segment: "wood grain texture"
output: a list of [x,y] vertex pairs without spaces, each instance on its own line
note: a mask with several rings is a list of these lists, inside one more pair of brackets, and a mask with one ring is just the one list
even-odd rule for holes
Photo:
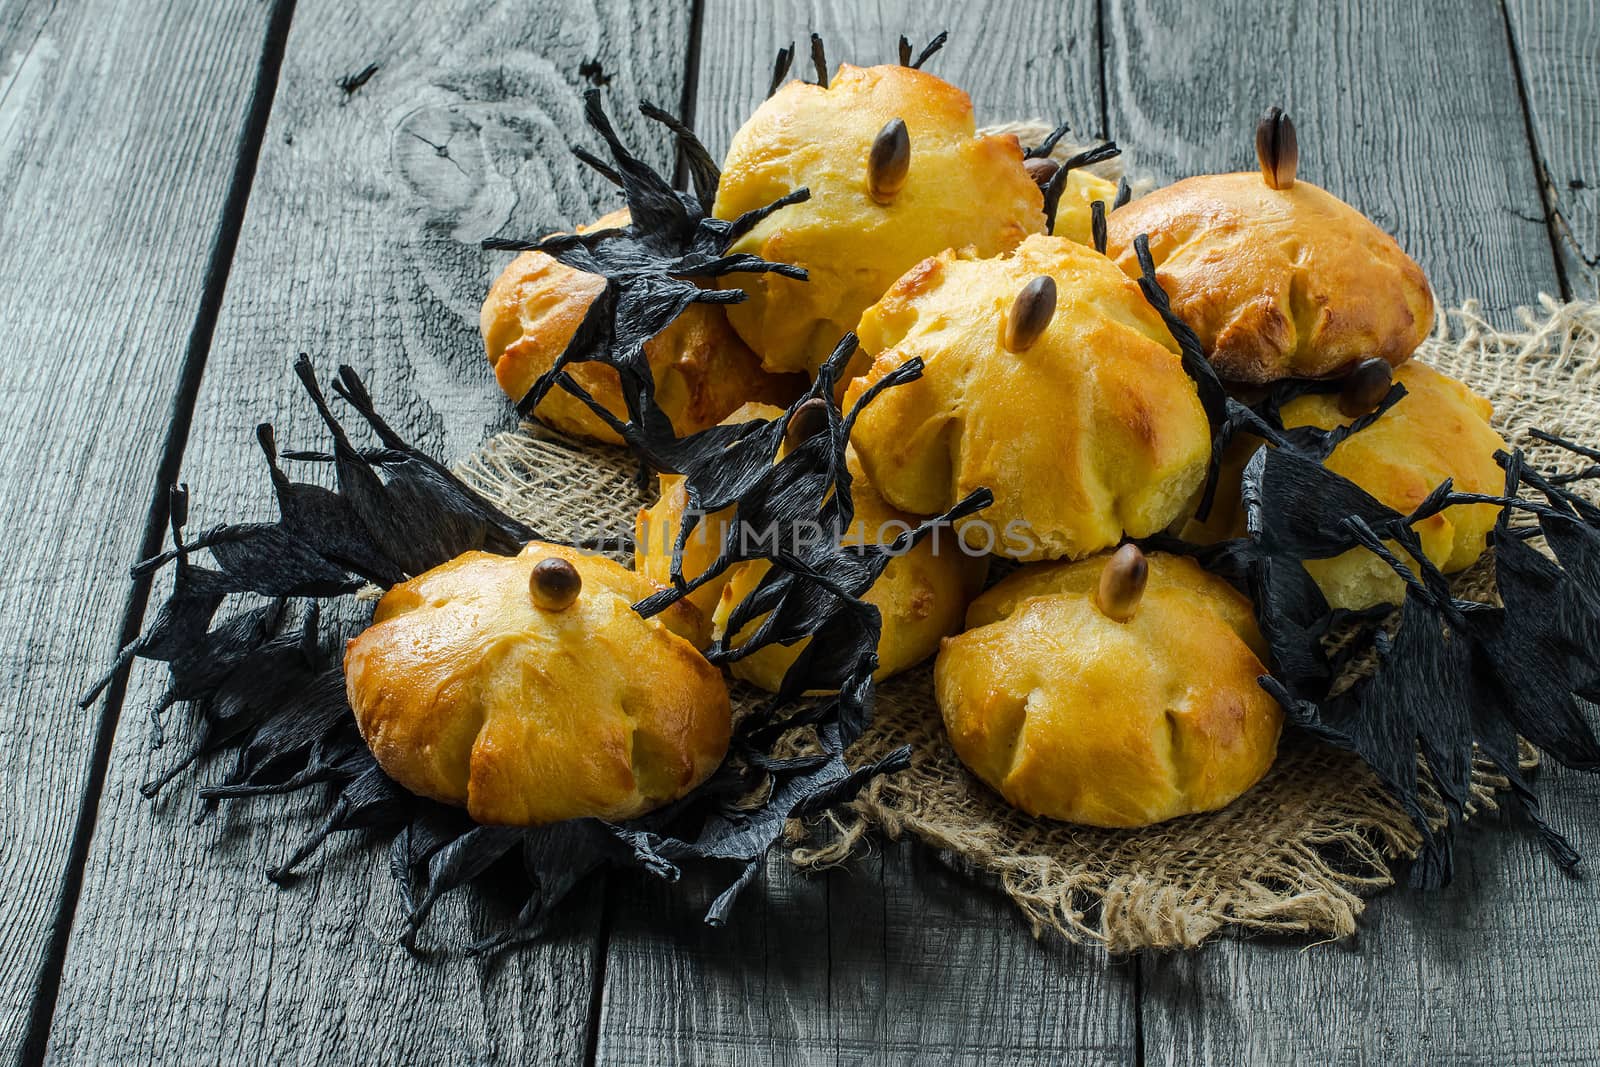
[[[971,878],[951,872],[922,848],[903,843],[821,877],[800,877],[777,855],[768,863],[766,886],[752,889],[720,932],[695,928],[703,902],[669,902],[658,886],[631,881],[618,888],[606,965],[597,1062],[607,1064],[1014,1063],[1132,1061],[1134,1042],[1132,971],[1091,952],[1035,941],[1009,901]],[[773,53],[784,43],[799,42],[796,72],[809,77],[807,36],[813,29],[826,39],[830,62],[893,62],[902,31],[919,47],[941,29],[951,29],[950,43],[927,67],[971,92],[981,123],[1025,116],[1063,115],[1081,130],[1097,126],[1099,80],[1093,4],[740,3],[710,0],[704,9],[695,123],[717,155],[768,90]],[[673,923],[684,928],[682,936],[666,940],[654,931]],[[708,879],[695,883],[708,901],[713,883]]]
[[1323,186],[1368,214],[1420,263],[1445,306],[1478,297],[1497,320],[1507,321],[1509,309],[1558,288],[1502,18],[1493,0],[1267,5],[1239,0],[1201,4],[1161,0],[1107,0],[1106,24],[1108,107],[1112,136],[1135,149],[1135,159],[1163,180],[1216,170],[1254,169],[1254,122],[1269,104],[1282,104],[1293,116],[1299,132],[1301,177]]
[[[1538,197],[1503,22],[1492,4],[1272,5],[1237,2],[1201,5],[1112,0],[1107,23],[1110,130],[1163,177],[1252,166],[1252,123],[1265,104],[1283,102],[1300,127],[1301,173],[1362,208],[1398,237],[1424,267],[1444,303],[1477,296],[1499,314],[1556,287],[1554,263]],[[1594,982],[1600,898],[1593,883],[1564,879],[1527,839],[1484,830],[1465,839],[1454,886],[1438,894],[1389,893],[1369,905],[1356,944],[1307,948],[1297,943],[1227,940],[1188,955],[1152,956],[1142,961],[1142,1035],[1147,1063],[1428,1063],[1576,1061],[1594,1055],[1600,1018]],[[1540,790],[1581,849],[1600,845],[1591,815],[1597,783],[1549,773]]]
[[791,77],[814,79],[808,35],[814,31],[824,38],[831,72],[843,61],[862,66],[897,61],[897,40],[904,33],[918,50],[941,31],[950,31],[949,43],[927,63],[926,69],[964,88],[972,96],[979,125],[1022,118],[1069,122],[1086,137],[1102,125],[1099,51],[1094,3],[1040,3],[1018,0],[982,4],[896,0],[863,5],[853,0],[788,0],[754,3],[743,0],[705,0],[694,125],[719,159],[733,133],[768,94],[776,50],[792,42],[797,50]]
[[763,885],[748,891],[724,930],[708,930],[698,920],[721,883],[703,873],[688,877],[689,893],[669,896],[641,879],[620,884],[608,954],[596,1062],[602,1064],[782,1064],[854,1063],[896,1065],[1132,1062],[1134,1041],[1132,968],[1058,942],[1035,942],[1014,907],[995,890],[945,866],[933,852],[904,841],[821,876],[801,877],[779,853],[769,858]]
[[78,4],[12,3],[0,10],[0,286],[6,305],[0,344],[0,504],[7,533],[0,549],[0,791],[5,860],[0,866],[0,1059],[16,1057],[48,959],[70,872],[78,815],[92,781],[102,707],[80,710],[76,700],[114,654],[130,600],[126,568],[142,542],[174,396],[205,291],[208,258],[217,240],[271,8],[253,0],[172,4],[155,13],[141,3],[95,0]]
[[1553,3],[1548,0],[1505,0],[1508,23],[1519,58],[1533,135],[1542,168],[1543,189],[1571,297],[1594,299],[1600,292],[1600,146],[1595,135],[1600,112],[1600,8],[1591,3]]
[[[477,333],[478,306],[493,275],[508,257],[479,251],[488,234],[537,235],[583,220],[610,203],[610,189],[570,157],[568,140],[582,135],[580,65],[598,58],[614,101],[649,96],[676,105],[682,86],[689,5],[645,0],[399,5],[382,0],[299,0],[288,39],[278,91],[198,401],[182,474],[193,488],[195,524],[271,515],[272,495],[252,430],[262,418],[275,421],[282,447],[320,446],[325,438],[289,369],[296,352],[309,351],[325,374],[346,361],[365,373],[380,408],[401,431],[447,461],[459,458],[512,417],[491,376]],[[241,802],[198,829],[189,825],[192,779],[181,779],[156,807],[141,799],[136,786],[178,757],[181,737],[152,756],[147,712],[159,688],[155,670],[137,672],[119,725],[65,968],[49,1053],[55,1062],[325,1063],[359,1058],[384,1063],[581,1063],[588,1026],[598,909],[579,904],[555,940],[488,965],[437,950],[419,962],[396,944],[400,915],[382,851],[337,841],[287,891],[275,889],[262,874],[315,825],[306,800]],[[452,899],[423,937],[424,946],[455,946],[483,933],[506,900]],[[642,142],[644,120],[616,106],[623,135]],[[337,83],[375,63],[378,70],[349,93]],[[664,142],[652,139],[648,155],[665,162]]]
[[[1591,1064],[1600,1042],[1600,888],[1593,879],[1566,878],[1531,839],[1502,827],[1481,827],[1463,836],[1453,886],[1437,893],[1391,892],[1368,904],[1359,936],[1350,944],[1313,946],[1269,941],[1222,941],[1195,953],[1159,956],[1144,961],[1143,1030],[1148,1064],[1421,1065],[1496,1063]],[[1537,786],[1549,814],[1589,860],[1600,854],[1600,830],[1594,817],[1600,786],[1592,775],[1543,771]]]

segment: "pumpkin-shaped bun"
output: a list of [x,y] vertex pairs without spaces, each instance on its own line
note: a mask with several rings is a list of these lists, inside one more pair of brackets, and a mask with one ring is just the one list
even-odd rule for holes
[[[681,437],[714,425],[747,400],[788,403],[806,384],[800,378],[769,375],[728,324],[721,305],[694,303],[644,347],[656,382],[656,400]],[[514,401],[520,401],[565,349],[605,282],[602,278],[564,265],[541,252],[524,252],[511,261],[491,287],[481,310],[480,327],[487,354],[501,388]],[[564,433],[620,445],[618,435],[578,399],[559,387],[552,389],[534,411],[537,417]],[[628,416],[615,369],[597,362],[571,364],[567,372],[596,399],[622,420]],[[625,209],[608,215],[578,232],[627,226],[630,216]]]
[[[1135,284],[1103,256],[1065,238],[1032,236],[1013,252],[993,259],[978,259],[966,251],[948,251],[913,268],[861,317],[860,339],[873,364],[848,386],[847,407],[877,380],[915,356],[926,364],[922,377],[883,392],[862,411],[852,434],[853,446],[871,483],[891,505],[914,514],[938,514],[982,486],[993,490],[995,503],[961,526],[969,543],[1018,559],[1079,558],[1120,542],[1124,534],[1148,536],[1180,517],[1205,475],[1211,433],[1195,386],[1183,369],[1175,341]],[[1017,320],[1040,317],[1018,307],[1019,295],[1043,276],[1056,290],[1054,311],[1028,344],[1010,336]]]
[[1157,190],[1110,213],[1107,250],[1131,276],[1139,276],[1134,238],[1147,233],[1155,269],[1178,317],[1195,330],[1220,377],[1257,385],[1287,377],[1339,376],[1360,360],[1378,356],[1397,366],[1409,358],[1432,328],[1434,304],[1426,277],[1396,242],[1366,217],[1325,190],[1301,180],[1275,190],[1254,172],[1191,177]]
[[476,821],[487,824],[538,825],[576,817],[631,818],[681,796],[704,780],[724,757],[732,728],[729,698],[722,676],[698,651],[706,637],[704,622],[693,607],[683,603],[647,620],[630,607],[657,588],[609,559],[535,541],[514,557],[472,551],[389,590],[378,604],[372,625],[347,645],[345,663],[348,698],[363,736],[386,773],[413,792],[465,808]]
[[[904,66],[840,67],[827,88],[793,80],[762,104],[732,139],[713,213],[729,220],[803,186],[811,191],[809,201],[782,209],[753,229],[730,250],[806,267],[810,280],[797,281],[770,274],[732,276],[726,283],[745,289],[750,299],[728,307],[728,320],[772,372],[817,371],[845,332],[853,330],[860,316],[908,267],[947,248],[971,246],[981,255],[994,255],[1044,227],[1042,194],[1022,166],[1023,154],[1015,135],[976,136],[971,101],[964,92],[933,75]],[[869,187],[869,155],[885,125],[902,119],[909,142],[909,167],[893,195],[877,199]]]
[[[908,552],[891,560],[863,599],[879,608],[882,624],[878,646],[879,665],[874,677],[881,681],[933,655],[941,638],[959,630],[966,607],[987,574],[987,557],[965,552],[948,531],[937,531]],[[670,584],[672,550],[688,501],[682,476],[662,475],[659,500],[639,512],[635,532],[635,571],[657,585]],[[854,520],[842,544],[877,544],[890,542],[919,521],[889,506],[864,479],[852,456]],[[769,566],[763,561],[753,561],[733,566],[686,597],[712,619],[715,636],[722,636],[733,609],[757,587]],[[729,508],[701,518],[684,544],[681,573],[689,581],[704,573],[717,558],[734,509]],[[732,675],[774,692],[806,643],[791,646],[771,645],[729,664]],[[781,418],[783,410],[771,406],[747,405],[726,421]]]
[[969,610],[969,631],[944,641],[935,666],[936,694],[953,747],[963,763],[1013,805],[1031,814],[1100,827],[1141,827],[1182,815],[1222,808],[1257,782],[1272,764],[1282,721],[1281,708],[1259,687],[1261,642],[1245,598],[1187,558],[1154,554],[1145,559],[1143,595],[1128,584],[1139,575],[1116,570],[1139,553],[1127,547],[1114,556],[1025,567],[977,599]]
[[[1492,405],[1461,383],[1415,360],[1394,370],[1394,380],[1404,385],[1408,394],[1365,429],[1343,440],[1326,461],[1326,466],[1401,514],[1408,514],[1447,478],[1459,492],[1497,494],[1504,489],[1504,473],[1493,457],[1496,451],[1510,448],[1490,423]],[[1399,603],[1405,593],[1403,581],[1373,553],[1362,547],[1329,559],[1306,561],[1305,566],[1332,607],[1356,610],[1385,603]],[[1466,569],[1482,555],[1499,510],[1492,504],[1456,505],[1413,526],[1429,559],[1447,574]],[[1238,488],[1243,466],[1263,442],[1249,435],[1233,443],[1223,460],[1215,511],[1205,524],[1190,523],[1183,536],[1200,542],[1244,534]],[[1339,409],[1339,394],[1302,396],[1284,405],[1280,413],[1285,427],[1312,426],[1327,429],[1352,421]]]

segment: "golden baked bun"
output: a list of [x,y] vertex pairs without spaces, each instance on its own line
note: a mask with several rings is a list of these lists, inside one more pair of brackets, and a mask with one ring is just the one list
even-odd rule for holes
[[[1420,362],[1412,361],[1394,370],[1394,380],[1404,385],[1408,394],[1368,427],[1348,437],[1336,447],[1324,465],[1402,514],[1408,514],[1447,478],[1459,492],[1497,494],[1504,490],[1504,472],[1493,457],[1497,450],[1510,450],[1502,436],[1491,426],[1492,405],[1459,382]],[[1405,584],[1383,561],[1365,548],[1356,548],[1330,559],[1306,561],[1305,566],[1332,607],[1354,609],[1401,602]],[[1481,556],[1499,511],[1493,504],[1456,505],[1413,526],[1428,558],[1446,574],[1464,570]],[[1263,442],[1252,436],[1231,444],[1220,471],[1216,510],[1205,525],[1192,523],[1183,533],[1188,539],[1209,541],[1244,533],[1238,490],[1243,466]],[[1282,407],[1281,414],[1285,427],[1315,426],[1326,430],[1352,421],[1340,411],[1338,394],[1300,396]]]
[[[925,659],[937,649],[940,638],[959,630],[966,607],[987,574],[987,558],[964,553],[947,530],[891,561],[863,599],[879,608],[882,618],[876,678],[881,681]],[[662,475],[659,500],[639,512],[635,532],[635,571],[656,585],[670,585],[672,548],[688,501],[682,476]],[[918,520],[889,506],[867,483],[853,456],[849,457],[855,518],[844,539],[845,544],[884,543],[917,524]],[[754,590],[768,570],[768,563],[756,561],[737,565],[685,597],[712,620],[714,635],[721,637],[734,607]],[[702,518],[685,542],[681,573],[687,582],[703,574],[716,559],[733,511],[732,507]],[[729,665],[732,675],[774,692],[806,642],[789,646],[771,645]],[[782,417],[782,408],[751,404],[729,416],[729,423]]]
[[[879,663],[873,678],[882,681],[927,659],[937,651],[941,639],[960,630],[967,605],[980,588],[987,573],[988,556],[968,554],[947,529],[929,536],[909,552],[891,559],[862,599],[880,609],[881,629],[877,649]],[[881,544],[890,542],[920,521],[889,506],[864,480],[858,478],[851,490],[856,515],[843,544]],[[733,676],[775,693],[808,641],[804,640],[790,646],[770,645],[728,665]],[[722,589],[713,616],[714,634],[722,637],[734,608],[755,590],[770,566],[760,560],[734,568]],[[746,627],[747,633],[759,625],[759,618]],[[739,635],[730,644],[737,646]]]
[[1151,554],[1142,595],[1130,584],[1136,577],[1128,561],[1140,555],[1129,545],[1111,557],[1025,567],[978,598],[968,612],[969,631],[944,641],[935,666],[936,694],[953,747],[965,765],[1013,805],[1031,814],[1099,827],[1132,828],[1225,806],[1256,783],[1272,765],[1282,720],[1281,708],[1256,683],[1266,671],[1256,651],[1262,647],[1247,600],[1188,558]]
[[1080,168],[1076,168],[1069,173],[1058,204],[1056,220],[1050,233],[1092,247],[1092,204],[1096,201],[1103,202],[1108,218],[1113,209],[1117,189],[1116,184]]
[[[655,378],[657,403],[681,437],[711,427],[747,400],[787,403],[805,387],[803,379],[768,374],[728,324],[721,305],[694,303],[644,347]],[[565,349],[604,284],[603,278],[568,267],[541,252],[521,252],[491,285],[481,311],[479,329],[500,387],[514,401],[520,401]],[[550,390],[534,411],[542,421],[567,434],[620,445],[620,437],[577,398],[558,387]],[[628,418],[616,370],[598,362],[575,363],[567,369],[575,381],[618,418]],[[578,232],[627,226],[630,214],[625,209],[606,215]]]
[[1434,303],[1426,277],[1396,242],[1366,217],[1325,190],[1301,180],[1281,189],[1269,188],[1259,172],[1196,176],[1157,190],[1109,214],[1107,252],[1134,278],[1140,274],[1133,240],[1148,233],[1155,270],[1177,316],[1194,329],[1220,377],[1254,385],[1288,377],[1339,376],[1363,358],[1380,357],[1397,366],[1409,358],[1433,326]]
[[[971,246],[981,255],[993,255],[1044,229],[1042,194],[1022,166],[1023,154],[1015,135],[976,137],[972,106],[966,93],[929,73],[903,66],[840,67],[827,88],[792,80],[761,105],[732,139],[713,213],[728,220],[805,186],[811,200],[779,210],[730,249],[807,268],[810,280],[797,281],[770,274],[736,275],[726,281],[747,291],[749,300],[727,307],[728,319],[771,372],[816,371],[845,333],[854,329],[860,316],[908,267],[947,248]],[[898,117],[909,134],[909,167],[902,186],[885,203],[875,199],[868,188],[868,157],[881,130]]]
[[704,621],[690,604],[679,604],[649,620],[630,607],[657,588],[609,559],[535,541],[514,557],[472,551],[390,589],[378,604],[372,625],[346,645],[345,666],[348,698],[363,736],[386,773],[412,792],[464,808],[484,824],[538,825],[576,817],[631,818],[683,795],[706,778],[723,759],[729,742],[732,712],[721,673],[699,653],[706,636]]
[[[1011,253],[987,260],[951,250],[914,267],[863,315],[859,329],[862,346],[874,361],[847,389],[847,410],[872,384],[914,356],[927,368],[921,378],[884,391],[863,410],[852,433],[853,446],[871,483],[891,505],[914,514],[938,514],[981,486],[993,490],[995,503],[961,526],[969,542],[1018,559],[1081,558],[1130,536],[1152,535],[1179,517],[1203,480],[1210,450],[1210,429],[1195,386],[1182,367],[1176,344],[1137,286],[1097,252],[1063,238],[1032,236]],[[1018,294],[1042,275],[1053,280],[1057,294],[1054,314],[1033,342],[1018,352],[1007,348],[1008,321],[1019,321]]]

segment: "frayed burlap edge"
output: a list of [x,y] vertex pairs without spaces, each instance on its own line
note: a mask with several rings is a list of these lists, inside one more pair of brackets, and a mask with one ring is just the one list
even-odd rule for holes
[[[914,750],[910,769],[876,782],[851,805],[811,827],[790,827],[795,865],[811,871],[840,863],[866,844],[873,829],[895,838],[910,834],[980,875],[994,878],[1039,934],[1051,931],[1076,943],[1098,943],[1114,954],[1145,948],[1191,948],[1222,931],[1286,933],[1333,940],[1354,934],[1366,897],[1395,883],[1392,863],[1416,855],[1420,836],[1359,761],[1348,755],[1287,736],[1274,767],[1260,783],[1225,809],[1137,831],[1105,831],[1029,817],[1011,808],[964,769],[947,744],[931,688],[931,669],[926,665],[881,686],[874,723],[850,753],[853,763],[865,762],[906,743]],[[1496,424],[1542,466],[1575,469],[1572,457],[1524,437],[1529,425],[1586,441],[1600,437],[1600,401],[1594,386],[1600,371],[1600,305],[1541,299],[1540,306],[1517,312],[1520,329],[1497,331],[1472,303],[1444,314],[1418,357],[1467,382],[1496,403]],[[643,498],[635,484],[636,464],[620,449],[574,444],[532,425],[493,437],[457,469],[464,480],[547,537],[628,535]],[[1505,783],[1480,764],[1473,778],[1478,812],[1493,811]],[[1466,591],[1488,590],[1487,568],[1482,564],[1461,579]],[[749,710],[761,697],[736,685],[736,715]],[[1524,746],[1525,765],[1532,767],[1534,753]]]

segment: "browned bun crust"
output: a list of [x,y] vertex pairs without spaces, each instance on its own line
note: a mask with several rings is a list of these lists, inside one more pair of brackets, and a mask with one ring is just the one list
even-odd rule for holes
[[[390,589],[379,603],[371,626],[346,645],[347,696],[363,736],[386,773],[415,793],[465,808],[476,821],[487,824],[538,825],[575,817],[630,818],[682,796],[705,779],[725,756],[731,729],[730,701],[721,673],[698,652],[708,638],[704,619],[686,602],[647,620],[630,606],[658,588],[609,559],[535,541],[514,558],[473,551]],[[583,580],[577,599],[563,611],[541,610],[528,594],[534,565],[551,557],[569,561]]]
[[1015,806],[1031,814],[1102,827],[1133,828],[1225,806],[1259,781],[1274,760],[1282,711],[1256,682],[1265,669],[1253,648],[1261,646],[1248,603],[1234,589],[1187,558],[1152,554],[1147,587],[1129,621],[1115,622],[1096,607],[1093,594],[1106,558],[1025,567],[973,602],[968,619],[973,628],[944,642],[935,667],[935,691],[953,747],[966,766]]
[[[996,502],[962,527],[971,541],[976,532],[998,553],[1023,559],[1079,558],[1118,543],[1125,534],[1146,537],[1178,519],[1203,479],[1210,449],[1210,430],[1194,384],[1184,371],[1173,338],[1133,282],[1096,251],[1063,238],[1037,234],[1003,256],[981,260],[966,252],[947,251],[912,268],[862,317],[859,330],[863,350],[874,362],[847,389],[847,409],[876,381],[915,356],[926,364],[922,377],[881,393],[860,414],[851,439],[869,481],[891,505],[913,514],[941,513],[981,486],[993,490]],[[1005,323],[1019,292],[1041,275],[1053,279],[1059,296],[1051,321],[1024,352],[1004,347]]]
[[[1008,249],[1044,226],[1042,193],[1023,167],[1023,151],[1014,135],[977,136],[971,101],[965,92],[927,72],[894,64],[861,68],[843,64],[826,87],[793,80],[764,102],[732,138],[713,213],[728,220],[805,186],[811,199],[775,212],[730,249],[807,268],[809,280],[796,281],[773,274],[734,275],[726,283],[746,290],[749,300],[728,307],[728,319],[771,371],[815,373],[840,339],[897,278],[921,260],[950,248],[971,247],[985,257]],[[899,117],[910,132],[910,163],[905,183],[887,203],[869,194],[866,165],[873,142],[885,125]]]
[[1286,189],[1269,189],[1258,172],[1196,176],[1159,189],[1109,214],[1107,252],[1133,277],[1140,275],[1133,239],[1147,233],[1157,274],[1177,315],[1195,331],[1221,377],[1258,385],[1286,377],[1338,376],[1363,358],[1380,357],[1397,366],[1407,360],[1433,327],[1434,303],[1425,275],[1393,239],[1355,209],[1310,182],[1298,181]]

